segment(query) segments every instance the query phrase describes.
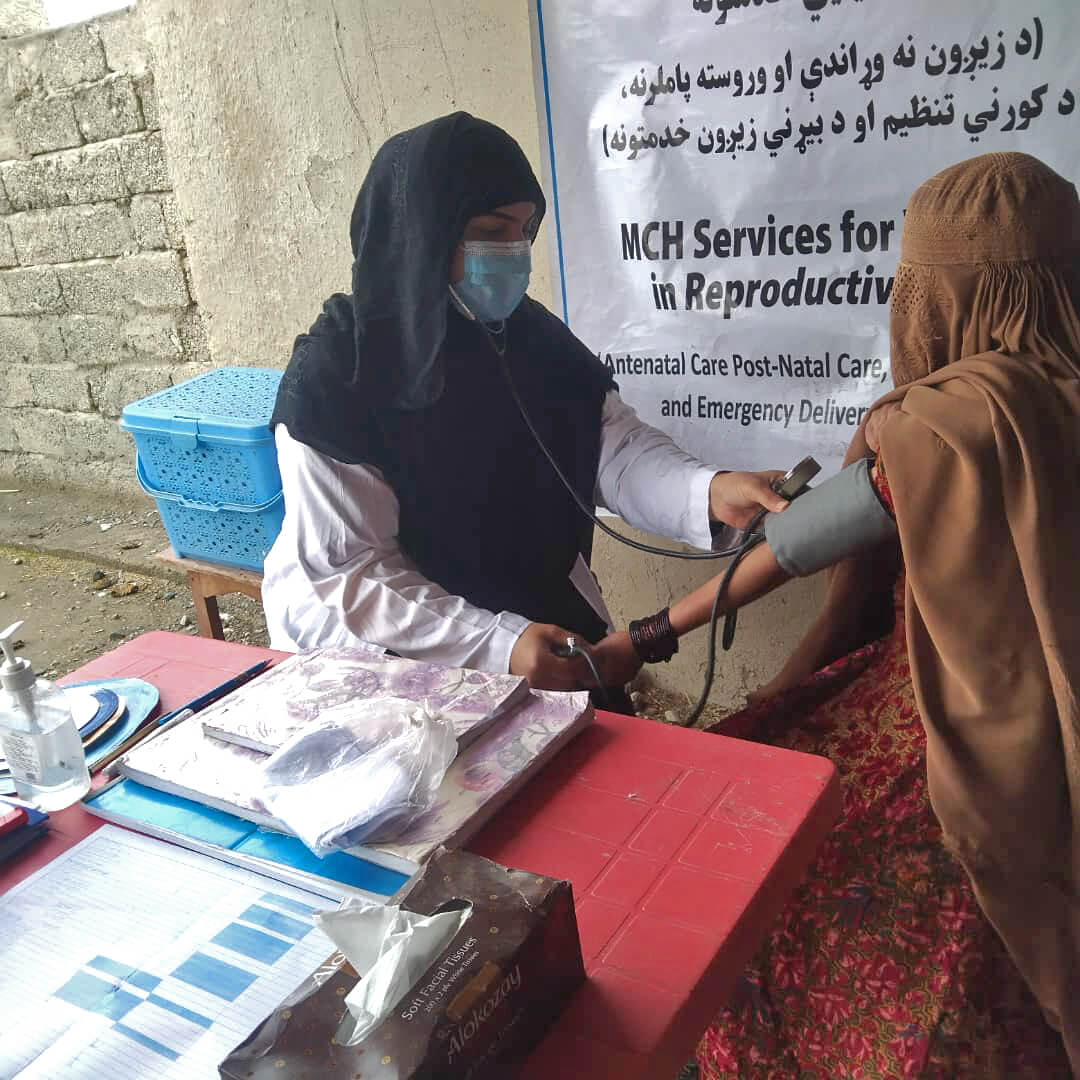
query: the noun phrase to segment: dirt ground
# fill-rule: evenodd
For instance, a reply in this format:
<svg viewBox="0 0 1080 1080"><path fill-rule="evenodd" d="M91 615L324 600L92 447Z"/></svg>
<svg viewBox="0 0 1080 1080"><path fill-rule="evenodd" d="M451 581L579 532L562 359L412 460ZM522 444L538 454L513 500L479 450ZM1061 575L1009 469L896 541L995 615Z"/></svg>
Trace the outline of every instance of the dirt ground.
<svg viewBox="0 0 1080 1080"><path fill-rule="evenodd" d="M39 674L59 676L132 637L151 629L196 633L192 603L185 579L154 559L153 554L169 545L153 503L74 492L23 489L0 493L0 629L19 619L25 623L15 638L23 643L18 652L31 660ZM251 599L238 595L222 598L219 603L227 640L262 645L268 643L262 608Z"/></svg>
<svg viewBox="0 0 1080 1080"><path fill-rule="evenodd" d="M159 576L151 576L131 570L116 571L95 560L45 554L0 545L0 620L6 626L19 619L25 623L16 636L17 651L31 660L38 674L53 678L79 666L124 641L147 630L171 630L196 634L190 596L184 584ZM220 603L226 639L264 646L268 640L261 607L247 597L223 597Z"/></svg>
<svg viewBox="0 0 1080 1080"><path fill-rule="evenodd" d="M123 498L84 491L18 487L18 481L0 478L0 630L20 619L24 624L16 636L20 654L30 659L38 673L52 678L69 672L129 638L153 629L196 634L193 608L185 577L153 557L168 545L168 538L151 499ZM266 625L261 606L249 598L235 594L218 600L227 640L256 645L267 645ZM650 683L645 672L634 691L635 708L642 714L667 723L685 716L689 707L685 697L661 690ZM719 710L706 708L702 726L719 719Z"/></svg>

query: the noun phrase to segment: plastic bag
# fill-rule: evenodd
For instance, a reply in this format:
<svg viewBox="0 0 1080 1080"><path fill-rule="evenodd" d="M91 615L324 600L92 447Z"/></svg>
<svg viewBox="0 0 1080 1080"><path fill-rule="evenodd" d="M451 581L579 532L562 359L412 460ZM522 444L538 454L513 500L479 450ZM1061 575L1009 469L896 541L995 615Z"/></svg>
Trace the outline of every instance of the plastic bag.
<svg viewBox="0 0 1080 1080"><path fill-rule="evenodd" d="M360 843L392 840L433 805L436 793L458 749L451 724L419 704L398 697L348 702L327 710L280 747L263 765L260 800L269 812L291 830L318 856Z"/></svg>

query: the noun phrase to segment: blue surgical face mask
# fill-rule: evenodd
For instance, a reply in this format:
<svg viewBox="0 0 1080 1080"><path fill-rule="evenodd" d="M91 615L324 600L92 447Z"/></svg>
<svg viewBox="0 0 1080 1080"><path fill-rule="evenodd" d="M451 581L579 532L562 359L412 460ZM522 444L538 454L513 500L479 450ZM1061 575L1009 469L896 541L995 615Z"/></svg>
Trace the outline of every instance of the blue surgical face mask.
<svg viewBox="0 0 1080 1080"><path fill-rule="evenodd" d="M463 245L464 257L464 278L452 286L454 294L471 315L484 323L498 323L508 318L519 305L526 293L531 270L531 249L529 241L512 242L465 241Z"/></svg>

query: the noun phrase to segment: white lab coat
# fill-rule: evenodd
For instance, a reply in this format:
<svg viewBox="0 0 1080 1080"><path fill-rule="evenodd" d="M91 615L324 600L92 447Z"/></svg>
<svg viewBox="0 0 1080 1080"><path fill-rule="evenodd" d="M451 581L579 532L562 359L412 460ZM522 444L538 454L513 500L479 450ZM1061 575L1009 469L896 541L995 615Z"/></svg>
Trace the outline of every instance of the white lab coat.
<svg viewBox="0 0 1080 1080"><path fill-rule="evenodd" d="M282 530L264 564L263 598L272 648L286 651L373 643L408 657L496 672L508 672L511 650L529 621L519 613L481 609L424 577L398 546L398 500L379 470L371 466L344 464L293 439L284 425L276 426L276 441L286 509ZM717 471L683 452L663 433L642 422L613 389L605 397L595 500L634 526L708 550L712 543L708 505L709 484ZM595 583L580 564L573 579L587 599L602 607L600 595L588 596Z"/></svg>

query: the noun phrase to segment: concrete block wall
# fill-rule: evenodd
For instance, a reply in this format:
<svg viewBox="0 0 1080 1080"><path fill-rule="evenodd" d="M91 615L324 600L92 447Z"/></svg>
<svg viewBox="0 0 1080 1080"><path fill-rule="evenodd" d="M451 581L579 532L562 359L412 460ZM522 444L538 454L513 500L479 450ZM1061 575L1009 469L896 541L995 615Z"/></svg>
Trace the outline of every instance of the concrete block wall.
<svg viewBox="0 0 1080 1080"><path fill-rule="evenodd" d="M131 7L85 24L0 41L0 474L41 481L134 490L131 442L115 423L125 403L206 370L210 357L202 318L192 292L183 224L174 196L158 118L152 66L139 15Z"/></svg>

